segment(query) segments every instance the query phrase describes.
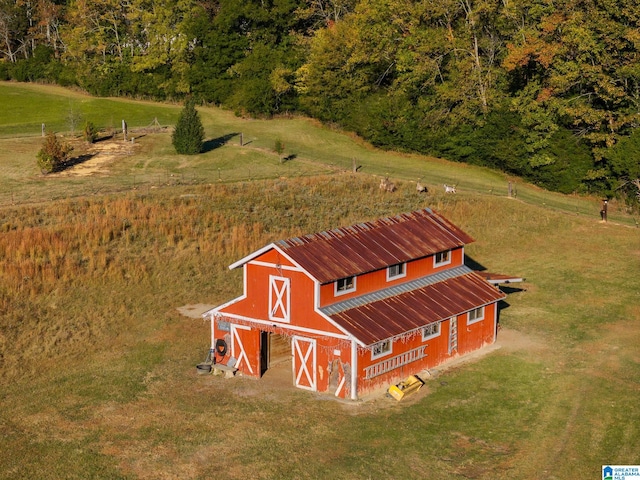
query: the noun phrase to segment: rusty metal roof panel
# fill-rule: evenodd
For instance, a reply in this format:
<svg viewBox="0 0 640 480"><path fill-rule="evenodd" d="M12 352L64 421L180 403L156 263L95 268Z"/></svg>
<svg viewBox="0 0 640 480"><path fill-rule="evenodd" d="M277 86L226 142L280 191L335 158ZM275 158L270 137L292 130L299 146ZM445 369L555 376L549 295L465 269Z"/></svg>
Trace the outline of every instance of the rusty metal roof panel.
<svg viewBox="0 0 640 480"><path fill-rule="evenodd" d="M369 302L363 302L355 307L341 310L336 313L326 312L332 320L354 336L365 345L371 345L380 341L402 335L428 325L494 302L506 297L504 293L475 273L469 272L381 299L368 298Z"/></svg>
<svg viewBox="0 0 640 480"><path fill-rule="evenodd" d="M276 245L321 283L326 283L350 276L361 274L465 245L473 241L471 237L446 219L430 209L421 210L332 230L276 242Z"/></svg>

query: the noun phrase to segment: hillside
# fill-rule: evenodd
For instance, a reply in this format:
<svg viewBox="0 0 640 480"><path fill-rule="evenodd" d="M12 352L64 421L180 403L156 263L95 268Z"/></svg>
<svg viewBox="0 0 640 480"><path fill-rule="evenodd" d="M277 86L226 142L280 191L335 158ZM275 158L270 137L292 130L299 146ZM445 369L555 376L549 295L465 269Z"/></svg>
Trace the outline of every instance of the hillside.
<svg viewBox="0 0 640 480"><path fill-rule="evenodd" d="M637 347L640 340L640 230L614 201L611 222L599 222L600 199L547 193L512 177L518 196L507 198L507 177L487 170L431 158L378 151L358 140L300 118L265 121L243 119L213 108L200 109L211 149L193 158L174 155L166 132L138 133L131 149L100 164L100 169L82 174L83 163L54 176L41 176L34 168L40 136L0 139L0 479L172 478L199 479L223 475L230 479L475 478L479 479L590 478L605 464L640 464L640 358ZM292 388L290 376L278 374L259 380L196 375L195 365L203 360L209 347L209 326L202 320L181 315L191 304L219 304L241 293L241 272L227 270L227 265L274 240L323 230L429 206L437 210L477 239L465 252L488 269L527 278L520 288L511 289L501 312L498 347L475 359L437 371L417 396L406 403L378 396L351 405ZM293 157L282 164L272 146L280 137ZM378 189L380 177L389 175L399 187L393 194ZM445 194L442 183L458 184L458 194ZM421 177L430 190L419 195L414 184ZM116 137L95 145L123 145ZM132 108L154 108L158 106L132 102ZM362 168L352 174L353 157ZM147 126L144 111L138 126Z"/></svg>
<svg viewBox="0 0 640 480"><path fill-rule="evenodd" d="M459 191L496 196L507 196L510 181L513 193L518 200L567 212L598 218L602 198L592 196L560 195L537 187L519 178L486 168L451 162L426 156L379 150L357 137L323 125L304 117L287 117L272 121L239 117L223 109L200 107L206 135L204 154L193 157L176 156L166 130L176 119L180 110L179 105L94 97L55 87L7 82L0 82L0 97L6 99L5 108L9 115L0 117L0 205L63 199L71 196L154 188L167 185L241 181L270 178L314 175L350 171L356 166L360 173L427 184L432 192L441 191L443 184L456 185ZM41 177L34 158L42 143L41 123L76 143L75 156L89 155L89 164L101 161L104 149L126 149L128 154L119 156L106 175L78 176L81 164L59 176ZM92 154L80 139L79 126L90 120L108 136L119 131L122 120L126 120L132 132L133 142L122 145L120 135L94 145ZM623 202L613 199L610 203L610 220L631 225L637 225L637 218L631 215ZM285 146L286 163L280 162L273 148L278 138ZM59 177L72 177L59 182Z"/></svg>
<svg viewBox="0 0 640 480"><path fill-rule="evenodd" d="M42 0L38 2L5 2L0 10L3 42L0 58L0 80L41 81L79 88L94 95L176 101L191 95L202 104L223 106L237 113L262 118L300 113L354 132L377 147L432 155L509 172L551 190L567 193L589 193L624 198L639 207L632 181L640 177L638 120L640 76L638 65L640 8L635 0L604 2L594 0L553 2L466 0L442 0L436 3L377 0L171 0L160 5L142 1L62 2Z"/></svg>

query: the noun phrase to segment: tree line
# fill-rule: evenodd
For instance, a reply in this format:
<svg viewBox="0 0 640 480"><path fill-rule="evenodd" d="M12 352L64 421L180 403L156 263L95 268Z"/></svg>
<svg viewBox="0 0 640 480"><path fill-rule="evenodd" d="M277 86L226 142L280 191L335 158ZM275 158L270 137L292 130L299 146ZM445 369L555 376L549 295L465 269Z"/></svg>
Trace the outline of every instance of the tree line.
<svg viewBox="0 0 640 480"><path fill-rule="evenodd" d="M300 112L357 133L379 147L426 153L460 161L487 166L524 177L547 188L563 192L594 192L638 201L633 181L640 177L640 31L640 3L633 0L107 0L0 0L0 78L76 85L96 95L121 95L159 99L180 99L188 95L201 102L224 106L244 115L267 116Z"/></svg>

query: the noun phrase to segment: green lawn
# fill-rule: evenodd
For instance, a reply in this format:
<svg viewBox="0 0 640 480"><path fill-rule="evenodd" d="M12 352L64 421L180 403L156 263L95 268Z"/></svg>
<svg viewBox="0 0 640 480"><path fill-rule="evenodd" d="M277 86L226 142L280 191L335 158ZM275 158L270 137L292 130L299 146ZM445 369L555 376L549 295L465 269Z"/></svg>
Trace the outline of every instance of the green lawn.
<svg viewBox="0 0 640 480"><path fill-rule="evenodd" d="M133 102L107 98L97 98L58 87L8 82L0 82L0 102L3 110L0 119L0 138L10 136L41 136L43 123L46 130L58 133L80 133L85 122L91 120L99 129L121 129L123 119L131 127L143 127L153 125L156 121L161 125L172 125L177 118L179 110L176 106L159 104L148 102Z"/></svg>

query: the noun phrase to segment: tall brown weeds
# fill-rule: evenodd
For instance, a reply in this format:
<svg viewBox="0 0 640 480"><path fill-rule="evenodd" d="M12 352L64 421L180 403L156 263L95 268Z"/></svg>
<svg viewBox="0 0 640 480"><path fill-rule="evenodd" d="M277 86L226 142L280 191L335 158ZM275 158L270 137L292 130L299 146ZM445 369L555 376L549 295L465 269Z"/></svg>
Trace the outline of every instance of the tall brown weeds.
<svg viewBox="0 0 640 480"><path fill-rule="evenodd" d="M272 241L429 206L448 209L457 200L416 195L414 186L408 184L392 195L379 191L375 179L362 176L339 176L164 189L150 192L59 201L54 203L2 210L0 219L0 368L6 377L20 373L35 358L58 358L105 346L123 333L141 329L155 317L188 302L216 302L226 300L240 289L240 277L229 273L226 266Z"/></svg>

